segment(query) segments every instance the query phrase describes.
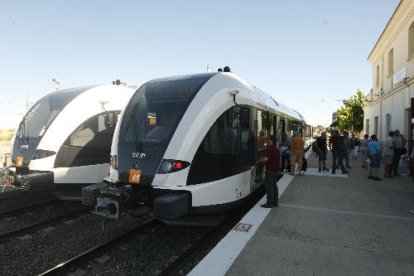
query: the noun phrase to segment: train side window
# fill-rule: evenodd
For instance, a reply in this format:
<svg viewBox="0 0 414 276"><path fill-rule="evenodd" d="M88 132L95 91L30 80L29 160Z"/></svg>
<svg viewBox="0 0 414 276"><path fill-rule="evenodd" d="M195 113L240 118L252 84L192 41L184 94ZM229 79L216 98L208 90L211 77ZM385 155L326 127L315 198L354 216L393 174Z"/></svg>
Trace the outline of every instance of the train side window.
<svg viewBox="0 0 414 276"><path fill-rule="evenodd" d="M250 126L250 110L246 107L233 107L222 114L211 127L201 143L196 153L192 163L187 182L188 185L198 184L221 179L238 174L249 169L253 161L252 156L254 141L253 133Z"/></svg>
<svg viewBox="0 0 414 276"><path fill-rule="evenodd" d="M263 118L261 110L257 110L255 121L255 126L256 144L256 149L257 153L259 151L265 147L265 133L263 125L263 121L262 118Z"/></svg>
<svg viewBox="0 0 414 276"><path fill-rule="evenodd" d="M55 162L55 167L62 167L81 166L108 163L113 134L120 111L117 112L103 113L92 117L80 125L66 140L59 150ZM109 121L108 118L112 118Z"/></svg>
<svg viewBox="0 0 414 276"><path fill-rule="evenodd" d="M277 127L277 131L276 136L279 141L282 141L282 137L285 132L285 118L281 117L278 122Z"/></svg>

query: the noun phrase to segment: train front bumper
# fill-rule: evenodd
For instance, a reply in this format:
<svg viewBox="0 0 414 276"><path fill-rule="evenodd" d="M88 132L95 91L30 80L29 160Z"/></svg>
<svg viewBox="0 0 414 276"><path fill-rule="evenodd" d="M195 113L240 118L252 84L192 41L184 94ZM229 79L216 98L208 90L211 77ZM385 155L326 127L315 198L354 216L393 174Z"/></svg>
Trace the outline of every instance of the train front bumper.
<svg viewBox="0 0 414 276"><path fill-rule="evenodd" d="M159 189L153 189L151 186L133 187L133 185L105 181L101 183L88 186L82 188L82 204L89 206L94 207L93 213L105 217L118 219L122 215L131 211L144 207L153 209L154 218L163 221L169 221L182 216L189 214L191 209L191 194L187 192L182 192Z"/></svg>
<svg viewBox="0 0 414 276"><path fill-rule="evenodd" d="M28 171L24 173L20 173L10 168L3 168L0 173L0 182L4 185L11 185L23 191L35 191L52 190L54 186L54 176L53 172L43 171Z"/></svg>

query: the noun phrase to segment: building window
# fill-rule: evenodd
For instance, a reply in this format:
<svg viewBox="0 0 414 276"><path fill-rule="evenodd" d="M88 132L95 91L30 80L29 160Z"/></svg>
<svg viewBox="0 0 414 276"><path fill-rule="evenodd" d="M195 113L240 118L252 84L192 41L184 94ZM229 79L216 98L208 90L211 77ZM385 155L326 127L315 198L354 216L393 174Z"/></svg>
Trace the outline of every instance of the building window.
<svg viewBox="0 0 414 276"><path fill-rule="evenodd" d="M378 122L379 120L377 115L374 119L374 133L372 133L378 136Z"/></svg>
<svg viewBox="0 0 414 276"><path fill-rule="evenodd" d="M365 126L365 134L369 135L369 119L366 119Z"/></svg>
<svg viewBox="0 0 414 276"><path fill-rule="evenodd" d="M387 113L389 114L386 114L386 134L390 133L388 132L392 130L392 126L391 121L392 123L392 117L391 113Z"/></svg>
<svg viewBox="0 0 414 276"><path fill-rule="evenodd" d="M391 49L388 54L388 76L392 76L394 72L393 67L393 61L394 53L393 49Z"/></svg>
<svg viewBox="0 0 414 276"><path fill-rule="evenodd" d="M414 57L414 22L413 22L410 27L409 30L408 50L408 59Z"/></svg>
<svg viewBox="0 0 414 276"><path fill-rule="evenodd" d="M379 83L380 83L379 79L380 75L379 65L377 65L376 70L376 87L379 87Z"/></svg>

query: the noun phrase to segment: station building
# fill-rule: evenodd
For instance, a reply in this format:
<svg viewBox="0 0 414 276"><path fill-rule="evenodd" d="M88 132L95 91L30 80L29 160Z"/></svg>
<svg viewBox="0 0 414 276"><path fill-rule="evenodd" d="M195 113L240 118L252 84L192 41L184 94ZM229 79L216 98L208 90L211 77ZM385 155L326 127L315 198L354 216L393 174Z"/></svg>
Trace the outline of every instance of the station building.
<svg viewBox="0 0 414 276"><path fill-rule="evenodd" d="M365 98L364 107L364 132L369 135L376 134L381 142L387 137L389 130L399 129L409 142L409 150L411 150L414 138L414 90L413 86L414 80L414 1L410 0L401 0L369 55L368 60L372 67L372 88Z"/></svg>

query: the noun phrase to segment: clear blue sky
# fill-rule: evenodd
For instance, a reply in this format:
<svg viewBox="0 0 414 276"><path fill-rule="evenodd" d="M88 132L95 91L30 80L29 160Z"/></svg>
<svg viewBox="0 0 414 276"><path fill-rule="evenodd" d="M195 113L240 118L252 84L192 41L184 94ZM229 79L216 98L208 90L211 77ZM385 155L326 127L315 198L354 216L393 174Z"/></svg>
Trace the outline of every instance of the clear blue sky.
<svg viewBox="0 0 414 276"><path fill-rule="evenodd" d="M336 100L348 98L361 89L366 93L371 87L371 67L367 60L369 54L398 4L400 0L259 0L253 1L217 0L202 1L186 0L165 1L153 0L149 1L63 0L24 1L5 0L0 3L0 114L3 118L0 127L13 121L3 113L20 114L25 110L27 94L30 104L54 90L53 78L58 79L64 88L93 84L106 84L118 78L129 84L138 84L157 77L181 74L205 72L207 63L212 66L212 71L229 64L233 71L286 105L302 113L309 123L327 125L331 123L331 114L342 104Z"/></svg>

